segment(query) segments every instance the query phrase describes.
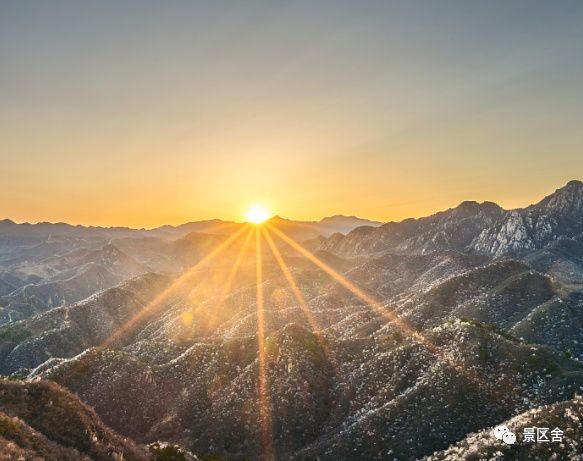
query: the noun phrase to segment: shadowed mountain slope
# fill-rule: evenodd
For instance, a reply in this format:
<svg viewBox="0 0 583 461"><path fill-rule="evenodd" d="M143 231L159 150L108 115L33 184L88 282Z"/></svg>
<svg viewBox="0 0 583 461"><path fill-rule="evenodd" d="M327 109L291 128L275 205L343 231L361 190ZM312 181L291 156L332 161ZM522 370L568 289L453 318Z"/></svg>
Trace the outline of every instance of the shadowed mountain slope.
<svg viewBox="0 0 583 461"><path fill-rule="evenodd" d="M41 459L59 461L147 461L151 458L146 452L131 441L120 436L104 425L94 411L82 403L75 397L55 384L43 381L29 382L0 380L0 459L28 459L32 460Z"/></svg>
<svg viewBox="0 0 583 461"><path fill-rule="evenodd" d="M570 398L583 382L583 366L551 350L506 339L484 327L455 321L426 333L441 351L437 358L423 347L402 337L390 340L384 335L359 345L349 341L320 340L312 333L291 324L266 339L266 356L270 386L270 411L273 418L273 440L280 459L386 459L383 455L390 451L399 459L412 459L446 447L470 432L534 406ZM182 352L174 351L174 358L159 364L131 351L88 351L75 358L57 363L36 372L73 390L94 407L105 421L120 432L146 442L161 438L183 444L200 454L211 451L226 457L257 456L260 452L259 396L257 392L258 363L255 337L230 341L197 343ZM403 436L422 429L429 435L423 441Z"/></svg>
<svg viewBox="0 0 583 461"><path fill-rule="evenodd" d="M580 442L583 438L583 401L580 396L572 400L536 408L523 413L507 421L499 423L506 426L517 435L519 444L509 445L495 439L492 432L493 428L469 435L465 439L446 450L427 457L422 461L443 461L488 459L489 460L504 460L508 459L541 461L554 460L577 461L583 458L583 446ZM527 428L546 427L550 429L559 428L563 431L562 442L546 443L521 443L523 430Z"/></svg>

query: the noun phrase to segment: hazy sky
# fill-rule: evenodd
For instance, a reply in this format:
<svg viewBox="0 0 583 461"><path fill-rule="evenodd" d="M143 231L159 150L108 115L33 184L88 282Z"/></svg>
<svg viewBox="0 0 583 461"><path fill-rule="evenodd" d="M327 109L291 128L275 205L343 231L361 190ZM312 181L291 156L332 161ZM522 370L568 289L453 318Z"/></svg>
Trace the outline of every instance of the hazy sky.
<svg viewBox="0 0 583 461"><path fill-rule="evenodd" d="M583 1L574 1L314 1L36 1L0 1L0 216L20 221L64 221L87 224L149 226L215 217L241 219L246 207L258 201L286 218L311 219L342 212L383 220L425 215L467 199L496 201L508 208L536 201L571 179L583 179Z"/></svg>

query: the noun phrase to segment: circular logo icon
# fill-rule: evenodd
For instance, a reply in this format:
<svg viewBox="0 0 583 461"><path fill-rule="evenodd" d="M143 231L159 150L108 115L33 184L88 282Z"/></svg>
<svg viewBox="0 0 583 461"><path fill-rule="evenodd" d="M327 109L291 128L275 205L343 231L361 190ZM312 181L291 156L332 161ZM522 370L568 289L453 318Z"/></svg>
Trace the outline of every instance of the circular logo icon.
<svg viewBox="0 0 583 461"><path fill-rule="evenodd" d="M505 426L501 425L495 427L493 431L494 437L498 440L500 440L509 445L515 444L516 440L516 435Z"/></svg>
<svg viewBox="0 0 583 461"><path fill-rule="evenodd" d="M502 438L502 439L506 444L511 445L515 443L516 441L516 435L512 432L509 431L505 433L504 434Z"/></svg>
<svg viewBox="0 0 583 461"><path fill-rule="evenodd" d="M495 427L494 432L493 430L495 438L501 441L505 433L509 432L509 430L506 426L502 425Z"/></svg>

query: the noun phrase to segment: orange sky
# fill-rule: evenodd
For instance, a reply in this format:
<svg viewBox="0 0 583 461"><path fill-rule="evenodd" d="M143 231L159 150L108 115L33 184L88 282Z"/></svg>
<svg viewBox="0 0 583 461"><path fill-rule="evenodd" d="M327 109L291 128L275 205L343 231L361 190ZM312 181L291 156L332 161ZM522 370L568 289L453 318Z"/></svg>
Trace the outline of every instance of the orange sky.
<svg viewBox="0 0 583 461"><path fill-rule="evenodd" d="M493 200L508 208L531 204L572 179L582 179L583 63L582 4L547 5L499 2L479 4L392 2L361 5L322 1L266 5L261 2L163 5L157 2L120 3L104 1L84 4L62 3L5 6L0 21L0 217L21 221L62 221L85 224L147 227L213 218L242 220L247 207L260 202L276 214L295 219L316 219L341 212L384 221L426 215L466 200Z"/></svg>

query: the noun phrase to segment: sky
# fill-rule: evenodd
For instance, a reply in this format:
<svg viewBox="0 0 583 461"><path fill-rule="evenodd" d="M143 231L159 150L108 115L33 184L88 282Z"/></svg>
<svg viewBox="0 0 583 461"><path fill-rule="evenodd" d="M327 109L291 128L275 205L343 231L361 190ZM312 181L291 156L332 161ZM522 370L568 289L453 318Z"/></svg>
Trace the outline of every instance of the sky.
<svg viewBox="0 0 583 461"><path fill-rule="evenodd" d="M335 214L348 214L386 221L427 215L466 200L492 200L509 209L534 203L571 179L583 179L583 1L320 1L54 1L0 0L0 218L34 222L43 221L147 227L213 218L242 220L247 207L260 203L276 214L295 219L315 219Z"/></svg>

